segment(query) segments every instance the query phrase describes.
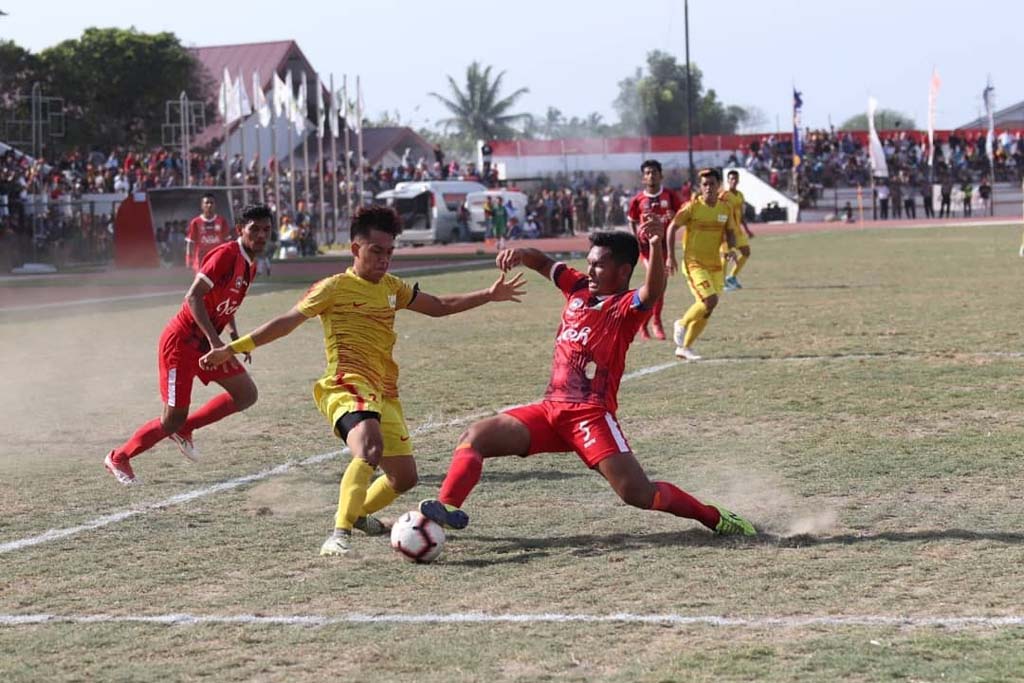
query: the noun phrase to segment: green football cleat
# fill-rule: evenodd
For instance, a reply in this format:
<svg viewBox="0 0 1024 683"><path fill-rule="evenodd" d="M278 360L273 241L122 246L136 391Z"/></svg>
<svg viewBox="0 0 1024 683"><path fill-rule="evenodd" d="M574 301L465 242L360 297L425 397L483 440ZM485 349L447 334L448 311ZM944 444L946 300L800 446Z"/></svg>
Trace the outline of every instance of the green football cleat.
<svg viewBox="0 0 1024 683"><path fill-rule="evenodd" d="M714 530L716 534L723 535L736 535L753 536L757 534L755 527L748 521L736 514L721 506L714 504L710 505L720 512L720 519Z"/></svg>
<svg viewBox="0 0 1024 683"><path fill-rule="evenodd" d="M377 518L371 515L358 517L354 523L354 528L359 530L368 536L377 536L384 535L388 530L384 523Z"/></svg>

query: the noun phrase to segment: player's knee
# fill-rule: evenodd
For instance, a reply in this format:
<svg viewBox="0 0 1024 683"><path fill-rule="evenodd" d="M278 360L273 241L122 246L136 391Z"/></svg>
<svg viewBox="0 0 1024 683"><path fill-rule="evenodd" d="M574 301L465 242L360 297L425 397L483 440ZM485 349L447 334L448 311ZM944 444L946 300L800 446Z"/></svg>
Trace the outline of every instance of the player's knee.
<svg viewBox="0 0 1024 683"><path fill-rule="evenodd" d="M631 506L643 509L651 509L654 500L655 488L648 482L637 482L628 484L618 491L621 500Z"/></svg>
<svg viewBox="0 0 1024 683"><path fill-rule="evenodd" d="M234 397L234 401L238 410L244 410L250 407L256 403L259 395L258 390L255 384L252 384L241 392L238 396Z"/></svg>
<svg viewBox="0 0 1024 683"><path fill-rule="evenodd" d="M749 246L744 246L739 248L741 254L745 257L749 257L751 253L751 250Z"/></svg>
<svg viewBox="0 0 1024 683"><path fill-rule="evenodd" d="M412 472L404 472L393 475L389 475L389 483L392 489L401 494L409 491L415 487L418 483L418 473L414 471Z"/></svg>
<svg viewBox="0 0 1024 683"><path fill-rule="evenodd" d="M719 300L717 295L713 295L705 299L703 302L707 311L707 316L710 316L713 311L717 305Z"/></svg>

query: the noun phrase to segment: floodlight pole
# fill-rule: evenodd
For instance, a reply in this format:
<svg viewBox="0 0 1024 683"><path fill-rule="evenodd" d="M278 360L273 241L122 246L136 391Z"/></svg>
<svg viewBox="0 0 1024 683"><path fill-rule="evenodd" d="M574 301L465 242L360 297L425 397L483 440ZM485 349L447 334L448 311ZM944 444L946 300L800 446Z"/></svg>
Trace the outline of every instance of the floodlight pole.
<svg viewBox="0 0 1024 683"><path fill-rule="evenodd" d="M181 134L181 147L183 178L183 186L188 187L191 185L190 159L190 130L189 130L191 114L190 103L185 92L182 91L179 98Z"/></svg>
<svg viewBox="0 0 1024 683"><path fill-rule="evenodd" d="M689 176L690 184L692 189L695 182L695 172L693 154L693 135L692 131L693 125L692 98L692 81L689 51L689 32L688 9L688 0L684 0L685 55L686 65L686 77L687 129L688 146Z"/></svg>

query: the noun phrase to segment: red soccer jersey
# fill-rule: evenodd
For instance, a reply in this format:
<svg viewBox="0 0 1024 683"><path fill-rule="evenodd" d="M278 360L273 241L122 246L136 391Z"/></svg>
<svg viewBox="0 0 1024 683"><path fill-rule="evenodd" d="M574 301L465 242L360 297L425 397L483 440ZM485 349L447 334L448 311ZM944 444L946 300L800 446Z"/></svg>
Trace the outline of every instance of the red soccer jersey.
<svg viewBox="0 0 1024 683"><path fill-rule="evenodd" d="M643 216L650 213L656 215L667 226L682 205L677 194L670 190L663 188L660 193L652 195L643 190L633 197L629 205L627 216L629 220L636 223L638 227L643 221ZM645 255L649 253L649 242L645 235L637 234L640 245L641 253Z"/></svg>
<svg viewBox="0 0 1024 683"><path fill-rule="evenodd" d="M215 247L203 261L197 274L213 287L204 297L204 306L211 321L218 332L222 331L240 306L256 273L256 265L241 245L240 239ZM209 350L209 342L196 322L186 300L169 324L179 333L194 342L201 351Z"/></svg>
<svg viewBox="0 0 1024 683"><path fill-rule="evenodd" d="M193 247L193 260L187 266L198 272L205 257L215 248L231 239L231 233L227 221L222 217L216 214L211 220L207 220L201 214L190 221L185 241L192 243Z"/></svg>
<svg viewBox="0 0 1024 683"><path fill-rule="evenodd" d="M632 290L612 296L598 297L590 293L588 276L559 262L552 269L551 278L567 297L555 343L551 378L544 397L549 401L598 405L613 413L617 407L617 393L624 367L627 349L649 312L640 303L638 291Z"/></svg>

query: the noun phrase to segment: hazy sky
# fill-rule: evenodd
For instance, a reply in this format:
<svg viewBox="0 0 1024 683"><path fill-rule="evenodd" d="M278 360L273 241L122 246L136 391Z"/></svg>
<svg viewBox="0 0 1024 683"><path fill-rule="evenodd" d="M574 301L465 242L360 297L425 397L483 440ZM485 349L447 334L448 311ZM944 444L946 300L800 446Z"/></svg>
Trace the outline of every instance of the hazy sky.
<svg viewBox="0 0 1024 683"><path fill-rule="evenodd" d="M605 0L498 3L458 0L413 1L385 0L288 2L263 0L237 2L116 0L0 1L0 36L35 51L79 35L88 26L133 26L146 32L173 30L185 44L197 46L294 39L320 74L361 75L368 115L399 110L403 120L419 127L445 117L444 108L426 93L447 91L446 74L461 82L469 62L475 59L505 71L506 92L525 86L531 91L520 100L519 110L542 115L550 104L569 116L599 112L609 121L618 120L612 107L619 81L643 64L647 51L660 48L684 59L683 0L648 0L642 3ZM928 82L934 65L943 83L938 102L937 127L957 127L980 114L982 90L989 76L995 86L997 109L1024 100L1024 87L1019 46L1024 40L1024 0L982 0L965 4L951 0L738 0L730 1L690 0L690 55L724 103L760 107L772 127L789 128L792 85L804 93L804 125L823 127L864 111L870 94L883 106L910 114L921 128L926 124Z"/></svg>

